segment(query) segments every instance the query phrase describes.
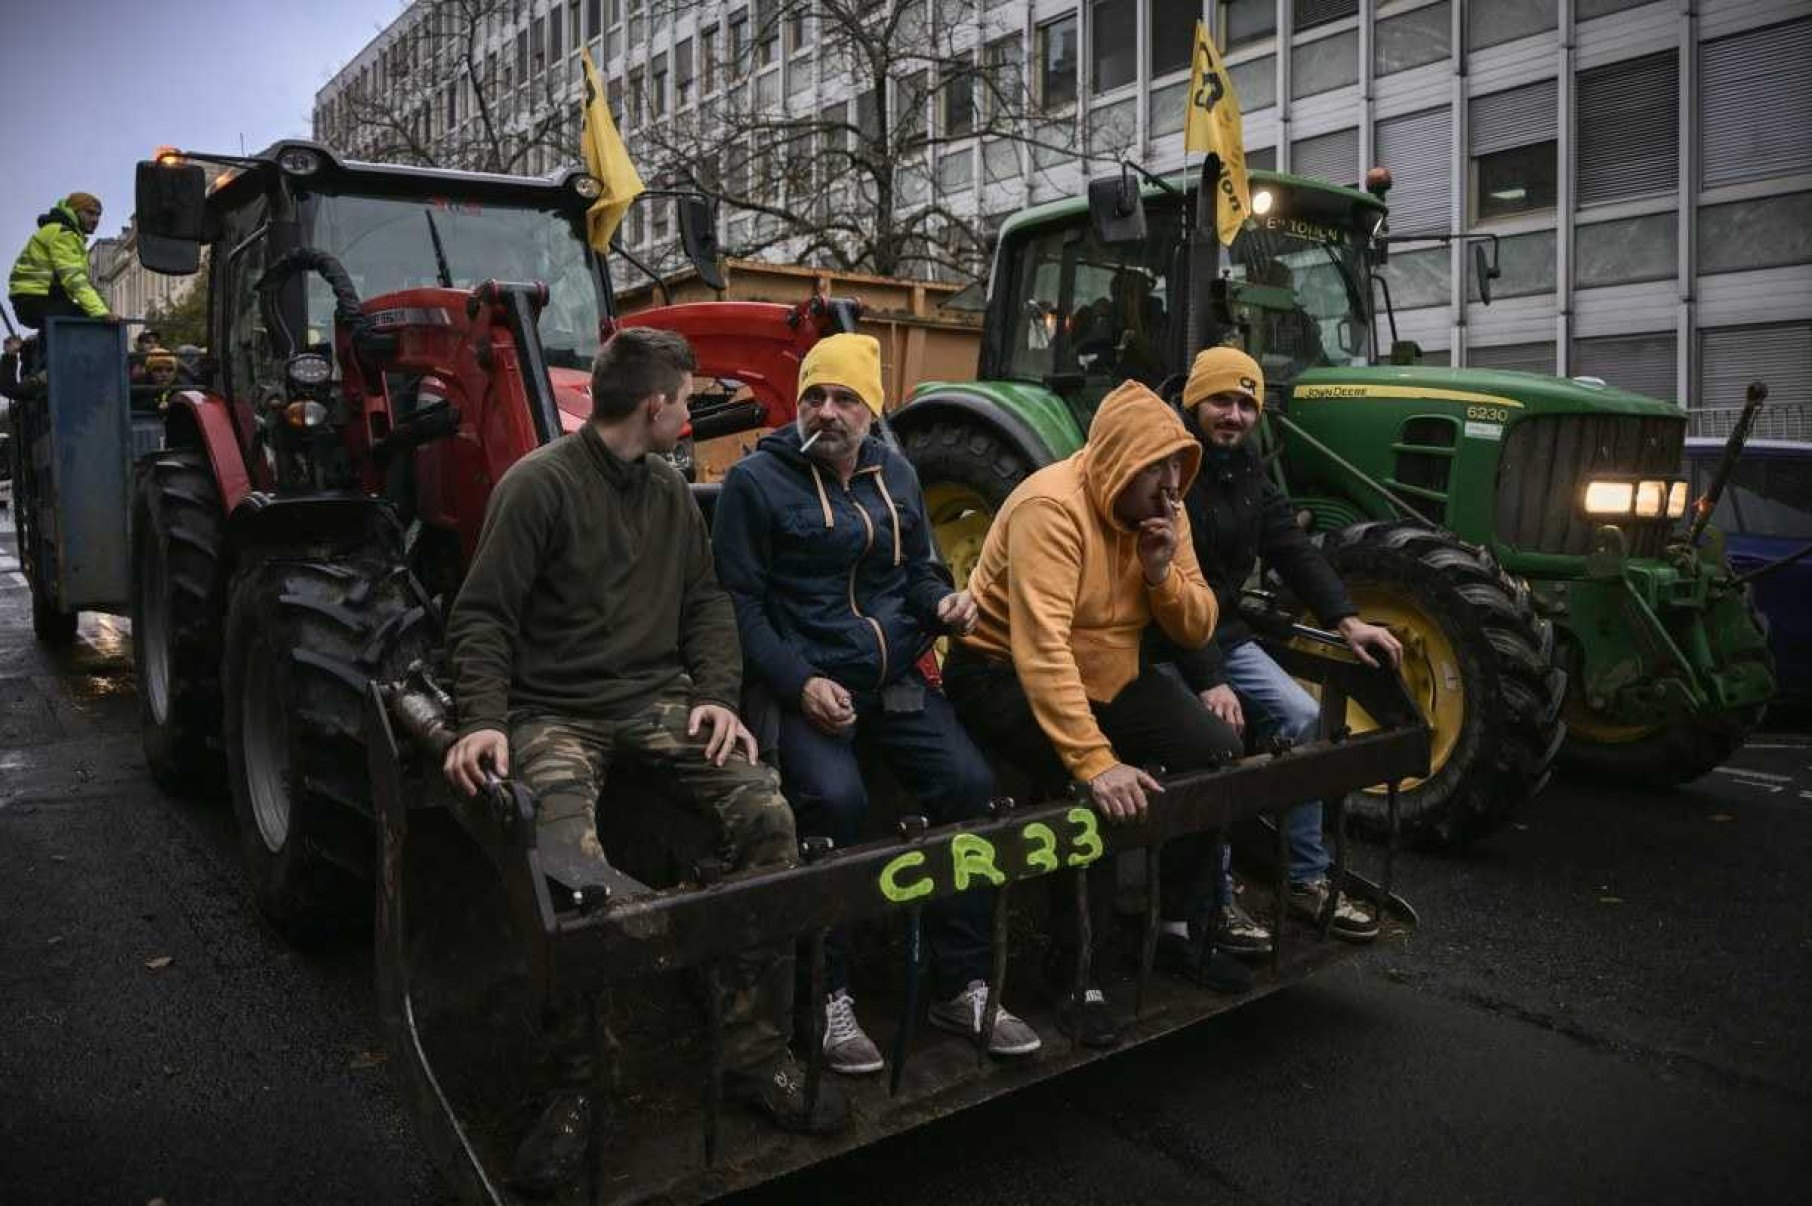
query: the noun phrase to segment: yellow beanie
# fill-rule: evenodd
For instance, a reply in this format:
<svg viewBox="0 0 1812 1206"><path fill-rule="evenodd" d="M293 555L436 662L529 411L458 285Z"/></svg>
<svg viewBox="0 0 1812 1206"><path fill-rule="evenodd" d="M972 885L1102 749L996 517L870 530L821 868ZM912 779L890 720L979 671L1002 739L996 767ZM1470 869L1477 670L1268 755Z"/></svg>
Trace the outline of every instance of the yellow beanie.
<svg viewBox="0 0 1812 1206"><path fill-rule="evenodd" d="M65 199L65 203L70 209L79 211L84 208L103 209L102 205L99 199L91 193L77 191L69 194Z"/></svg>
<svg viewBox="0 0 1812 1206"><path fill-rule="evenodd" d="M1264 403L1264 379L1262 370L1256 361L1242 350L1229 346L1218 346L1203 350L1195 358L1183 394L1185 410L1192 412L1205 399L1215 394L1225 392L1243 393L1252 397L1262 411Z"/></svg>
<svg viewBox="0 0 1812 1206"><path fill-rule="evenodd" d="M869 335L842 333L823 338L810 349L802 360L797 393L802 397L812 386L836 385L854 391L877 416L883 412L885 399L880 363L880 347L877 339Z"/></svg>

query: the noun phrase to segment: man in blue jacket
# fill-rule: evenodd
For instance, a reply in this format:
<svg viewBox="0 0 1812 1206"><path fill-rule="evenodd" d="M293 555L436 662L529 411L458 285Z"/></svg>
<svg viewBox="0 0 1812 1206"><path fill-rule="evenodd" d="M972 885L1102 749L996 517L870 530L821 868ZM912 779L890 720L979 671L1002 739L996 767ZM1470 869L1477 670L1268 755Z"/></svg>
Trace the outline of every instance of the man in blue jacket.
<svg viewBox="0 0 1812 1206"><path fill-rule="evenodd" d="M828 836L838 849L859 843L869 800L856 758L859 749L878 752L935 824L984 816L993 790L992 772L942 694L930 686L915 664L934 634L972 629L977 613L969 593L952 591L933 563L929 525L916 475L907 461L870 433L884 402L878 342L868 335L838 334L819 341L801 362L797 424L766 436L727 476L712 524L718 578L733 600L750 685L771 694L779 715L777 750L782 781L801 837ZM990 963L990 893L972 890L926 906L926 931L934 968L933 1024L980 1039ZM847 934L839 927L826 941L826 1066L849 1075L879 1071L883 1060L857 1021L848 988ZM1035 1031L998 1005L988 1051L1005 1057L1029 1054L1041 1045Z"/></svg>

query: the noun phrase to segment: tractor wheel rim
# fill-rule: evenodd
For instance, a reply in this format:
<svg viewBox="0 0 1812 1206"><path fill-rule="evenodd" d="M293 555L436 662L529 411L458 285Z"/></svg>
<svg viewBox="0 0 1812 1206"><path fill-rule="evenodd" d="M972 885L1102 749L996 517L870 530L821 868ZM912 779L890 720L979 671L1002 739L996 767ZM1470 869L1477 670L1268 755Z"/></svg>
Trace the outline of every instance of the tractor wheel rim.
<svg viewBox="0 0 1812 1206"><path fill-rule="evenodd" d="M165 558L148 545L143 570L141 621L142 630L132 634L143 652L144 672L142 687L155 724L162 726L169 719L170 613L168 594L169 576Z"/></svg>
<svg viewBox="0 0 1812 1206"><path fill-rule="evenodd" d="M280 853L287 840L291 818L291 803L289 787L289 725L275 653L262 637L254 637L247 655L245 681L242 694L242 735L247 789L260 838L271 853Z"/></svg>
<svg viewBox="0 0 1812 1206"><path fill-rule="evenodd" d="M932 524L940 553L951 572L957 588L963 589L978 562L985 537L993 518L993 507L977 492L967 487L948 483L934 483L925 488L926 511Z"/></svg>
<svg viewBox="0 0 1812 1206"><path fill-rule="evenodd" d="M1439 774L1457 746L1466 718L1466 694L1460 662L1454 647L1439 623L1412 600L1376 588L1356 585L1349 590L1361 615L1369 622L1390 628L1405 647L1401 670L1408 693L1431 726L1430 778ZM1377 720L1355 702L1348 703L1347 724L1354 734L1377 730ZM1400 784L1402 790L1412 790L1427 780L1413 777ZM1366 789L1369 794L1384 795L1384 787Z"/></svg>
<svg viewBox="0 0 1812 1206"><path fill-rule="evenodd" d="M1562 714L1569 737L1594 744L1607 745L1619 745L1632 744L1652 736L1660 730L1661 725L1625 725L1601 719L1588 709L1576 691L1569 689L1563 704Z"/></svg>

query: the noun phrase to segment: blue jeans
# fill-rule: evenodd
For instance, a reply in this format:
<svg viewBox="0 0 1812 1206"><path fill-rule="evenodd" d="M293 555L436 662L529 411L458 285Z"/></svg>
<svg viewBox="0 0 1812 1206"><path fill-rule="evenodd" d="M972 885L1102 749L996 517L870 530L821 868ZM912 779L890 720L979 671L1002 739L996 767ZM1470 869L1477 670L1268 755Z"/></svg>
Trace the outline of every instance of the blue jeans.
<svg viewBox="0 0 1812 1206"><path fill-rule="evenodd" d="M821 733L796 707L781 706L777 746L783 791L793 808L798 836L829 836L839 851L862 841L869 799L858 763L858 750L877 752L933 824L945 824L985 816L995 788L992 771L957 719L949 700L940 692L925 685L921 712L885 713L875 692L851 692L857 717L854 737ZM930 903L924 911L925 937L931 954L934 989L942 997L955 996L972 981L990 978L992 889L974 889ZM833 991L848 984L848 935L843 925L829 931L825 942L826 986Z"/></svg>
<svg viewBox="0 0 1812 1206"><path fill-rule="evenodd" d="M1316 735L1319 704L1254 641L1247 640L1222 651L1225 680L1238 696L1247 727L1257 737L1280 735L1301 743ZM1323 804L1318 800L1299 804L1286 812L1284 822L1290 852L1288 875L1293 883L1305 883L1324 877L1331 862L1322 837ZM1223 868L1223 892L1231 891L1231 877Z"/></svg>

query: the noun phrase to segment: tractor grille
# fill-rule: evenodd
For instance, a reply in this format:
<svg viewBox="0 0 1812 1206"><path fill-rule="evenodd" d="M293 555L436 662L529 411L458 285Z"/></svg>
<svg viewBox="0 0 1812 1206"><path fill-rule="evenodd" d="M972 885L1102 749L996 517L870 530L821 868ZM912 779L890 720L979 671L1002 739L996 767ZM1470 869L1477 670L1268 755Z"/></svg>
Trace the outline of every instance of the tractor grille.
<svg viewBox="0 0 1812 1206"><path fill-rule="evenodd" d="M1499 541L1526 552L1582 556L1590 550L1592 532L1596 526L1578 513L1578 503L1586 480L1596 475L1678 476L1681 471L1685 424L1681 419L1614 415L1533 416L1513 424L1508 431L1497 483L1496 530ZM1633 556L1654 557L1662 553L1672 521L1657 519L1621 521Z"/></svg>

